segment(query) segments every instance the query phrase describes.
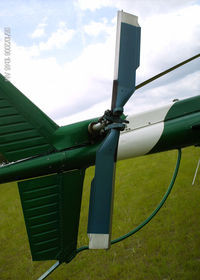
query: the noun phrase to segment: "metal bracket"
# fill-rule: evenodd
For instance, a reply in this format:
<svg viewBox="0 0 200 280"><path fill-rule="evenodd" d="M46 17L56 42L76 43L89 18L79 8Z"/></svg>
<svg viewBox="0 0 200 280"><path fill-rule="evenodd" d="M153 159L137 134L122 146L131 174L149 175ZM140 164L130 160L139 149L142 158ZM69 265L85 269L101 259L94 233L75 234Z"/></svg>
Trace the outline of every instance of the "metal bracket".
<svg viewBox="0 0 200 280"><path fill-rule="evenodd" d="M122 112L121 112L118 114L109 110L106 110L104 114L97 122L93 122L89 124L88 129L89 132L92 137L102 136L109 130L113 128L115 129L119 129L121 131L125 130L126 125L124 124L129 123L127 120L121 118Z"/></svg>
<svg viewBox="0 0 200 280"><path fill-rule="evenodd" d="M126 125L123 123L111 123L113 124L109 124L106 128L105 126L105 131L107 131L111 129L120 129L118 130L123 131L125 129Z"/></svg>

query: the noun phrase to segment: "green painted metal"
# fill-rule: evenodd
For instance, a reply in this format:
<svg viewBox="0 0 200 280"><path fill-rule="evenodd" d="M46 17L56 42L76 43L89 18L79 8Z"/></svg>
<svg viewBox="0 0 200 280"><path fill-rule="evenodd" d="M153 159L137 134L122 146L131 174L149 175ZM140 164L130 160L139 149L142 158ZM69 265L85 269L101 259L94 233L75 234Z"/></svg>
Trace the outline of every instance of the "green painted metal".
<svg viewBox="0 0 200 280"><path fill-rule="evenodd" d="M158 152L165 151L177 148L181 148L192 145L200 145L200 129L197 128L200 127L200 95L195 97L190 98L180 101L176 102L171 108L165 118L164 123L164 130L159 141L149 153L154 153Z"/></svg>
<svg viewBox="0 0 200 280"><path fill-rule="evenodd" d="M87 168L95 163L96 150L99 148L99 143L94 145L89 145L85 147L82 147L65 151L54 153L44 156L32 158L22 161L16 163L10 164L5 165L0 168L0 183L4 183L13 181L17 181L25 179L32 178L40 176L49 175L58 172L69 171L67 170Z"/></svg>
<svg viewBox="0 0 200 280"><path fill-rule="evenodd" d="M53 141L52 143L57 150L60 151L66 149L83 145L90 144L91 142L91 137L88 132L88 125L92 122L98 121L98 117L94 119L86 120L84 121L65 126L61 127L57 129L53 136Z"/></svg>
<svg viewBox="0 0 200 280"><path fill-rule="evenodd" d="M9 161L14 161L32 156L51 152L55 150L55 149L51 143L51 139L53 134L58 128L57 124L56 124L38 108L15 87L0 74L0 150L4 157Z"/></svg>
<svg viewBox="0 0 200 280"><path fill-rule="evenodd" d="M200 111L200 96L196 96L194 97L193 97L182 100L175 102L167 114L164 121L166 121L177 118L183 117L187 115L193 114Z"/></svg>
<svg viewBox="0 0 200 280"><path fill-rule="evenodd" d="M58 260L61 262L70 260L76 252L79 221L84 174L84 170L74 170L68 172L56 174L25 181L18 183L23 212L33 260L37 261L42 260Z"/></svg>

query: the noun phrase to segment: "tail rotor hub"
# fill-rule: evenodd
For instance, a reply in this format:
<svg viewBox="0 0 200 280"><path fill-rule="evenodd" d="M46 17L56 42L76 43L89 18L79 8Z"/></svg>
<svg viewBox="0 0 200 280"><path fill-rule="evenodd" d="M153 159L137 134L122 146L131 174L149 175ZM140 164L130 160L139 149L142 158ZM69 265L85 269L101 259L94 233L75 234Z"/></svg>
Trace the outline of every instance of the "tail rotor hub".
<svg viewBox="0 0 200 280"><path fill-rule="evenodd" d="M122 131L126 128L126 124L129 122L127 120L122 118L122 112L114 113L110 110L106 110L104 113L104 114L97 122L93 122L89 124L88 128L89 134L95 137L98 136L102 136L108 132L109 130L113 128Z"/></svg>

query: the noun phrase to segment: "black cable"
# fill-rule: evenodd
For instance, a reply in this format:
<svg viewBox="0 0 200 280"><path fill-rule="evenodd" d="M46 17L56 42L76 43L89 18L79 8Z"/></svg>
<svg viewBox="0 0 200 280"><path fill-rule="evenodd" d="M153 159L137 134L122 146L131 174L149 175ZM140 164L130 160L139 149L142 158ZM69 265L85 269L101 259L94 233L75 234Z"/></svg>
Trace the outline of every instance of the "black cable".
<svg viewBox="0 0 200 280"><path fill-rule="evenodd" d="M135 87L135 91L136 90L144 86L153 81L170 72L182 66L187 63L188 63L193 60L199 57L200 57L200 53L196 55L172 67L158 74L143 82L139 84Z"/></svg>

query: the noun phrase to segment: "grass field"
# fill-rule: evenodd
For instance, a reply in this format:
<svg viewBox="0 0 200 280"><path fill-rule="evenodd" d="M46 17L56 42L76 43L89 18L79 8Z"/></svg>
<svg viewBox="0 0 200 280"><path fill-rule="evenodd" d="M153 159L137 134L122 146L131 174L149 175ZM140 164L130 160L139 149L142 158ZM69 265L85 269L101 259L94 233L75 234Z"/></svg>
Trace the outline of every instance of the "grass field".
<svg viewBox="0 0 200 280"><path fill-rule="evenodd" d="M188 148L183 150L181 166L175 185L165 205L151 222L133 236L115 245L108 251L83 251L69 264L60 266L48 279L76 280L92 279L99 280L107 279L112 280L144 280L200 280L200 274L200 170L194 186L192 186L192 181L200 153L199 148ZM119 162L117 168L113 226L113 238L120 236L134 228L150 214L161 200L170 182L174 167L176 163L177 151L173 151ZM9 279L36 279L55 262L32 262L21 209L17 185L14 183L1 185L0 208L0 280ZM89 198L90 183L94 173L94 168L89 168L86 174L84 187L78 245L87 245L87 221Z"/></svg>

